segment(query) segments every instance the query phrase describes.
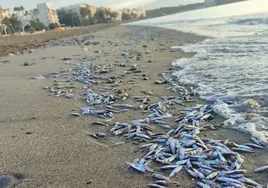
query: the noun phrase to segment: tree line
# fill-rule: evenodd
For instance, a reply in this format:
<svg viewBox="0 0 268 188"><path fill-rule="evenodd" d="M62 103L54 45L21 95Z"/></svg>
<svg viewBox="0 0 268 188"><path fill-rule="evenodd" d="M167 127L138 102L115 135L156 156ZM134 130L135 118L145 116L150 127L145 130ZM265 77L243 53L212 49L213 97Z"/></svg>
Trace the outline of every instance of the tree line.
<svg viewBox="0 0 268 188"><path fill-rule="evenodd" d="M107 8L98 8L97 7L96 12L91 12L91 10L87 7L81 7L79 13L71 10L67 11L63 9L57 11L60 23L70 27L81 26L86 26L94 24L103 23L108 23L116 19L119 13L115 12L114 12ZM124 14L123 12L121 20L128 20L132 19L132 17L125 13Z"/></svg>
<svg viewBox="0 0 268 188"><path fill-rule="evenodd" d="M101 23L108 23L115 20L118 16L118 12L114 12L107 8L96 8L96 12L91 12L88 4L86 7L81 7L79 12L71 11L73 10L68 11L61 9L54 12L54 14L58 14L59 20L60 23L71 27L80 26L84 26ZM23 6L17 6L19 7L14 7L13 11L14 13L9 17L4 18L1 23L7 25L8 29L8 33L13 33L19 31L23 31L21 32L27 31L29 32L40 31L46 28L42 22L38 18L39 13L38 9L34 9L32 13L33 18L29 18L30 12L26 10ZM126 13L122 13L121 20L129 20L135 18L135 15L130 15ZM0 5L0 16L5 10Z"/></svg>
<svg viewBox="0 0 268 188"><path fill-rule="evenodd" d="M37 16L39 13L38 9L34 9L33 14L36 15L36 19L29 19L29 15L30 15L29 11L25 10L26 9L22 6L18 6L20 7L14 7L13 12L14 12L10 17L6 17L2 19L1 24L5 24L8 28L7 29L8 33L13 33L19 31L25 32L26 31L30 32L39 31L40 31L46 28L45 27L43 23L37 18ZM3 9L0 5L0 14L4 13L5 9ZM23 19L19 19L20 16Z"/></svg>

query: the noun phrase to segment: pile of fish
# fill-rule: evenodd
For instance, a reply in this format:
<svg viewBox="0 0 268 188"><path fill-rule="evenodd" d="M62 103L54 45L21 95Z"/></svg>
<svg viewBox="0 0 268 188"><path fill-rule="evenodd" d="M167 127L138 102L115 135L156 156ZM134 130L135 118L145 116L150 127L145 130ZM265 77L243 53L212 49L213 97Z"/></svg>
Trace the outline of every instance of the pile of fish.
<svg viewBox="0 0 268 188"><path fill-rule="evenodd" d="M206 188L211 188L232 187L236 188L251 187L263 187L259 184L251 179L245 177L247 171L242 168L244 161L244 157L238 152L254 152L253 148L263 149L267 146L255 137L251 139L252 143L241 145L229 140L217 140L210 138L199 137L200 132L208 128L215 128L206 122L212 119L215 114L213 105L200 105L185 109L179 117L175 117L167 111L169 105L180 105L188 99L188 96L179 97L175 96L163 96L159 102L150 104L147 96L135 96L134 100L142 102L140 109L142 112L147 114L144 118L127 122L116 122L110 130L111 134L118 136L123 136L127 140L131 140L141 142L140 149L146 153L143 157L127 163L129 167L141 172L151 172L155 182L147 187L163 188L175 183L169 179L174 176L184 169L193 178L197 181L197 187ZM109 94L98 93L86 87L84 95L84 100L87 106L85 108L81 108L81 112L72 114L77 116L89 115L96 116L110 120L114 119L116 113L122 113L131 110L139 110L132 105L128 104L123 104L121 99ZM76 64L77 68L72 71L67 70L57 73L57 81L64 82L78 82L86 84L95 84L93 77L98 68L84 63L82 64ZM106 136L106 134L99 132L90 134L92 137L100 139ZM255 172L261 172L268 169L268 165L256 169ZM156 132L155 127L159 126L164 132ZM169 172L168 177L161 174L161 172ZM173 120L172 126L165 120ZM65 80L59 80L59 76L64 76ZM122 145L125 142L121 142L113 146Z"/></svg>

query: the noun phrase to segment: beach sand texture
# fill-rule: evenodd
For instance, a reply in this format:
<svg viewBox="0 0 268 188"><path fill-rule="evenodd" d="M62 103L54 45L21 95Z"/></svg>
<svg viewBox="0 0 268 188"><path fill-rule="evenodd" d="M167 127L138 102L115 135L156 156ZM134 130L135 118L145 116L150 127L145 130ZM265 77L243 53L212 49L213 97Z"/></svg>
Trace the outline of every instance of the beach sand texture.
<svg viewBox="0 0 268 188"><path fill-rule="evenodd" d="M131 141L117 147L109 147L114 143L125 140L124 138L110 135L102 140L96 140L87 135L92 132L100 131L108 133L110 128L90 124L99 119L91 116L75 117L70 116L71 112L85 106L82 100L82 85L77 85L74 90L75 98L69 99L53 97L43 88L53 84L52 73L64 67L62 59L66 57L76 59L90 59L96 64L116 67L114 71L106 75L119 75L128 70L130 66L135 64L143 69L149 80L143 80L141 74L130 74L125 76L121 86L126 89L130 96L127 103L132 103L131 96L141 95L141 91L153 91L154 95L151 100L159 101L159 97L167 95L175 95L170 91L165 89L168 85L154 85L155 80L162 79L161 73L170 69L172 61L177 58L190 57L195 54L185 53L179 50L171 51L170 46L197 42L203 40L203 37L165 29L146 27L115 26L107 28L87 35L95 36L90 40L101 43L97 45L81 46L53 46L55 41L48 42L50 47L36 49L32 52L13 56L1 57L0 62L0 129L0 141L1 145L0 154L0 175L10 175L16 177L18 181L17 187L69 188L78 187L92 187L96 188L113 187L119 188L136 187L143 187L152 182L150 173L141 174L131 169L126 170L126 162L131 162L145 153L138 149L138 144ZM265 150L257 150L252 154L245 154L246 162L245 168L249 171L249 177L264 185L267 184L268 173L256 174L252 173L255 167L268 163L268 158ZM208 137L224 139L228 138L239 143L249 142L249 136L237 132L224 129L213 131L207 131L200 134ZM173 180L179 183L174 187L194 187L195 183L185 171L175 176ZM116 121L125 122L140 118L142 114L138 112L130 112L116 115ZM142 53L140 60L122 57L121 53L126 49L130 54L137 51ZM38 73L48 78L44 80L35 80L31 79ZM213 122L217 125L221 124L220 118L216 118ZM190 106L203 102L195 98L197 102L186 105ZM22 66L26 62L35 63L30 66ZM127 64L129 67L120 67L119 64ZM92 87L100 88L104 86L100 84ZM102 53L93 53L101 49ZM136 84L129 84L133 79Z"/></svg>

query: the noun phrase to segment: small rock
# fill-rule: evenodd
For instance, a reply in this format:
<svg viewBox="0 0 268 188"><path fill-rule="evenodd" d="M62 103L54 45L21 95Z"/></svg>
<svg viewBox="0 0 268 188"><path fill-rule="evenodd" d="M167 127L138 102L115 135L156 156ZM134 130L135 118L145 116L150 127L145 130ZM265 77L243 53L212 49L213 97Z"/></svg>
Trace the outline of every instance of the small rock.
<svg viewBox="0 0 268 188"><path fill-rule="evenodd" d="M154 95L153 91L145 91L143 92L147 95Z"/></svg>
<svg viewBox="0 0 268 188"><path fill-rule="evenodd" d="M166 84L167 83L166 79L165 81L158 80L154 82L156 83L154 84Z"/></svg>
<svg viewBox="0 0 268 188"><path fill-rule="evenodd" d="M68 93L64 96L67 98L73 99L74 97L74 95L70 93Z"/></svg>
<svg viewBox="0 0 268 188"><path fill-rule="evenodd" d="M22 65L25 66L31 66L32 64L28 62L26 62Z"/></svg>
<svg viewBox="0 0 268 188"><path fill-rule="evenodd" d="M125 93L121 93L117 96L121 98L126 97L127 98L129 96L127 92L123 92Z"/></svg>
<svg viewBox="0 0 268 188"><path fill-rule="evenodd" d="M24 133L27 135L30 135L34 133L30 131L28 131ZM1 187L1 186L0 185L0 187Z"/></svg>
<svg viewBox="0 0 268 188"><path fill-rule="evenodd" d="M8 56L15 56L15 54L11 53L9 53Z"/></svg>
<svg viewBox="0 0 268 188"><path fill-rule="evenodd" d="M148 63L153 63L155 61L152 60L148 60Z"/></svg>
<svg viewBox="0 0 268 188"><path fill-rule="evenodd" d="M15 185L13 184L16 184L16 180L11 176L1 176L0 179L0 188L9 188Z"/></svg>
<svg viewBox="0 0 268 188"><path fill-rule="evenodd" d="M145 48L149 47L147 45L143 45L144 49Z"/></svg>
<svg viewBox="0 0 268 188"><path fill-rule="evenodd" d="M100 42L92 42L92 45L96 45L100 44Z"/></svg>
<svg viewBox="0 0 268 188"><path fill-rule="evenodd" d="M143 80L149 80L149 78L148 77L144 77Z"/></svg>
<svg viewBox="0 0 268 188"><path fill-rule="evenodd" d="M83 51L88 51L88 48L84 48Z"/></svg>

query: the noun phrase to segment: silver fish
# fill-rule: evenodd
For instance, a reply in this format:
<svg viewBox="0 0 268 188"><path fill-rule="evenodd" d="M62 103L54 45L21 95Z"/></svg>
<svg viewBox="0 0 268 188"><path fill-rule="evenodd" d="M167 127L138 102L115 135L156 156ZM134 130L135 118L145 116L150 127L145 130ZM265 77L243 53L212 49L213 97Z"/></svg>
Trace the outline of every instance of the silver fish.
<svg viewBox="0 0 268 188"><path fill-rule="evenodd" d="M166 186L162 186L157 184L148 184L147 186L150 188L166 188Z"/></svg>
<svg viewBox="0 0 268 188"><path fill-rule="evenodd" d="M121 145L122 145L126 142L123 141L121 142L119 142L112 144L112 147L118 146Z"/></svg>
<svg viewBox="0 0 268 188"><path fill-rule="evenodd" d="M197 187L202 188L211 188L211 186L201 182L197 182Z"/></svg>
<svg viewBox="0 0 268 188"><path fill-rule="evenodd" d="M217 177L216 180L217 181L229 183L234 183L242 185L240 184L243 184L239 181L235 179L224 177Z"/></svg>
<svg viewBox="0 0 268 188"><path fill-rule="evenodd" d="M186 167L186 171L190 174L190 176L197 179L198 177L198 175L193 171L187 168Z"/></svg>
<svg viewBox="0 0 268 188"><path fill-rule="evenodd" d="M255 169L254 172L257 173L262 172L266 170L268 170L268 165L261 167Z"/></svg>
<svg viewBox="0 0 268 188"><path fill-rule="evenodd" d="M152 176L154 179L162 180L166 181L170 181L171 180L167 177L163 175L157 173L153 173Z"/></svg>
<svg viewBox="0 0 268 188"><path fill-rule="evenodd" d="M172 177L176 174L181 171L182 167L183 166L178 166L170 173L169 177Z"/></svg>

